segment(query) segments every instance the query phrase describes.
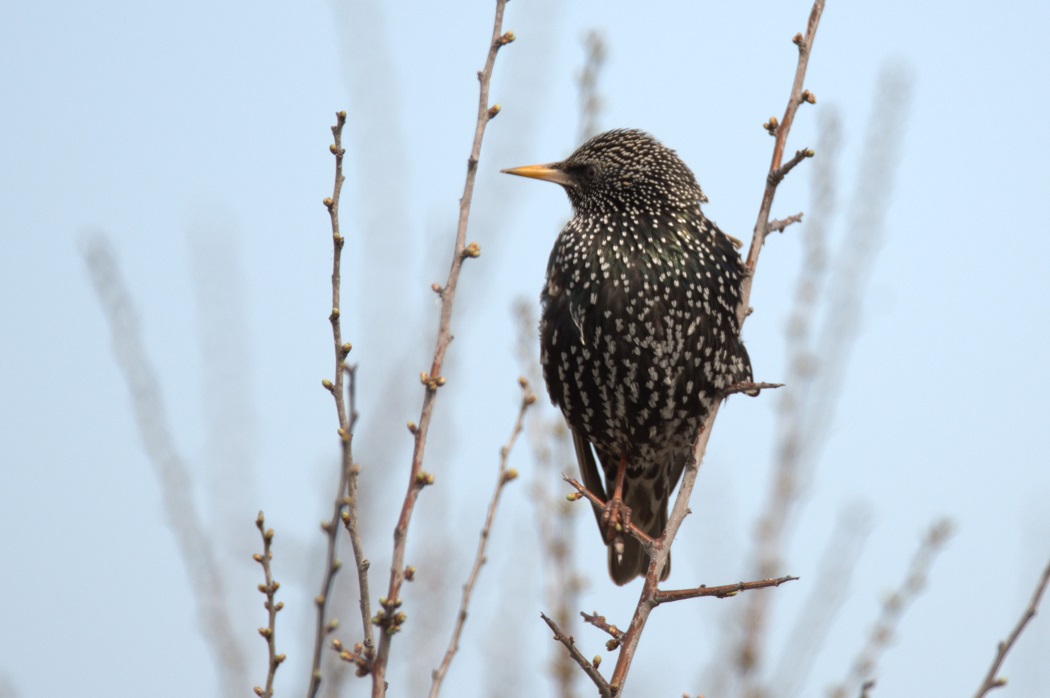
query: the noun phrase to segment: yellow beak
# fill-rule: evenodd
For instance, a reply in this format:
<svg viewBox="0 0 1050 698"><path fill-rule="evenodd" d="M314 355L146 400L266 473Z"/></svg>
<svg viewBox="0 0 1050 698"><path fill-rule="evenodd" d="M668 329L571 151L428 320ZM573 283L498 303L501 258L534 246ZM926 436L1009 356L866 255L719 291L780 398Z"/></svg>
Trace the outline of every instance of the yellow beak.
<svg viewBox="0 0 1050 698"><path fill-rule="evenodd" d="M572 186L573 182L569 175L563 170L554 168L549 165L532 165L527 166L500 170L501 172L514 175L536 179L552 182L565 186Z"/></svg>

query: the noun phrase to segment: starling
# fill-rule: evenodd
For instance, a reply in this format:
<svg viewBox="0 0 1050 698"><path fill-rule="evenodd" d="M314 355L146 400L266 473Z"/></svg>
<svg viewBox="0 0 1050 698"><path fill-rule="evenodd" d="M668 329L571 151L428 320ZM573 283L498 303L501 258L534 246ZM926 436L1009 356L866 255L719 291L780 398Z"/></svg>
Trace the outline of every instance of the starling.
<svg viewBox="0 0 1050 698"><path fill-rule="evenodd" d="M644 131L621 129L598 134L562 162L509 169L502 172L559 183L571 200L573 215L556 240L547 267L540 326L542 368L548 392L570 425L583 484L607 504L594 510L609 553L609 571L618 586L647 573L649 561L641 542L620 532L627 520L652 537L661 537L667 521L669 499L692 452L701 422L731 384L751 380L751 368L736 316L745 271L734 240L703 215L699 204L707 200L690 169L670 150ZM658 576L665 580L670 572L670 559ZM598 472L595 453L604 473L604 483Z"/></svg>

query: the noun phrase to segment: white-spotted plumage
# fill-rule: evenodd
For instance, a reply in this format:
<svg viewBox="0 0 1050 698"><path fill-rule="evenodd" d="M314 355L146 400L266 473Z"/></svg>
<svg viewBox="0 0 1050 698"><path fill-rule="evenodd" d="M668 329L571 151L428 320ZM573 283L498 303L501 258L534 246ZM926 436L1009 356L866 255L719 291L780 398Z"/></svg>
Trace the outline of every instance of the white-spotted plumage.
<svg viewBox="0 0 1050 698"><path fill-rule="evenodd" d="M541 360L549 393L572 427L585 486L599 494L609 491L622 457L627 464L623 498L634 523L654 537L660 535L666 522L668 497L689 457L701 422L728 385L752 379L749 358L740 338L736 315L744 269L732 240L703 215L699 204L707 200L688 167L670 150L641 130L613 130L594 137L564 161L547 166L570 197L574 214L557 239L548 263L547 282L541 297ZM610 574L619 585L645 572L648 563L639 542L627 538L622 556L610 555ZM605 490L595 467L592 445L605 472Z"/></svg>

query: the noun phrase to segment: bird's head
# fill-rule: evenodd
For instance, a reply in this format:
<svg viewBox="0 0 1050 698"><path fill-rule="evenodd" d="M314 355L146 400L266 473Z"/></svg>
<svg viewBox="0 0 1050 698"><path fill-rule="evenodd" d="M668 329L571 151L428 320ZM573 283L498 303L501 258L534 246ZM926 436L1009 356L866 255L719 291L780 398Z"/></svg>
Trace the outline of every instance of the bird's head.
<svg viewBox="0 0 1050 698"><path fill-rule="evenodd" d="M646 132L630 129L618 129L599 134L582 145L564 161L502 170L506 173L554 182L563 186L576 210L597 212L629 208L645 210L655 207L693 207L707 200L693 174L672 149L666 147Z"/></svg>

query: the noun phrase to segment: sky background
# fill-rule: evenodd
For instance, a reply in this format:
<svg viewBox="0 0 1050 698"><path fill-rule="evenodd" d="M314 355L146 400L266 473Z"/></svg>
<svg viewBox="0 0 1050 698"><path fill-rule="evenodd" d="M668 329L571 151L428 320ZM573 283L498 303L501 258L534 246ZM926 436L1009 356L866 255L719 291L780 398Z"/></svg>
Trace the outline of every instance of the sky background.
<svg viewBox="0 0 1050 698"><path fill-rule="evenodd" d="M319 383L331 373L329 226L321 200L331 192L330 124L346 108L344 326L358 368L358 458L374 597L386 586L392 528L409 467L408 419L416 421L438 313L429 284L445 280L492 14L490 3L43 2L0 7L0 294L3 310L0 357L0 696L222 696L216 656L200 629L194 597L82 252L98 233L111 242L160 386L171 433L192 475L192 494L223 572L225 599L247 667L243 695L266 678L255 517L261 508L276 533L274 571L285 607L278 620L279 696L304 692L323 540L316 525L331 509L338 455L332 399ZM888 591L898 586L930 523L947 515L956 529L879 664L875 696L971 695L1025 604L1050 552L1050 385L1046 210L1050 68L1045 58L1050 6L1042 2L831 3L823 15L806 83L818 105L800 110L788 149L816 146L820 124L836 113L841 127L835 216L828 220L829 246L840 251L864 206L885 213L857 280L856 330L826 438L816 451L782 571L802 578L775 591L768 676L820 583L823 553L845 515L866 531L846 595L800 693L815 695L845 677ZM464 269L454 316L454 333L425 467L438 481L422 495L410 535L409 561L420 571L403 595L410 622L394 642L390 695L420 695L443 650L518 398L517 300L536 305L549 250L570 208L558 188L499 175L499 168L563 159L580 143L577 87L587 31L601 30L609 53L599 79L600 127L640 127L680 152L711 199L704 211L730 234L749 240L773 143L760 125L784 109L809 3L574 3L514 0L503 24L519 38L498 57L491 97L504 108L486 132L468 237L483 249ZM523 478L505 491L485 569L444 695L545 695L552 689L545 668L557 650L538 615L545 607L535 505L536 464L524 440L510 456ZM780 396L733 398L721 413L675 553L674 586L733 583L747 576L754 521L766 498ZM628 684L640 696L707 692L740 599L698 600L653 613ZM762 256L744 336L758 380L781 381L788 373L785 339L806 229L799 225L770 240ZM590 514L576 516L578 564L588 581L578 606L626 626L639 588L614 588ZM1035 619L1006 664L1007 697L1050 691L1050 612ZM811 210L811 160L793 172L777 194L774 216ZM900 155L875 188L854 194L863 164L896 148ZM353 587L341 585L341 640L356 642ZM604 651L599 630L575 629L587 657ZM884 71L895 77L896 97L875 97ZM350 678L344 694L364 695L367 684ZM898 134L864 151L870 133Z"/></svg>

